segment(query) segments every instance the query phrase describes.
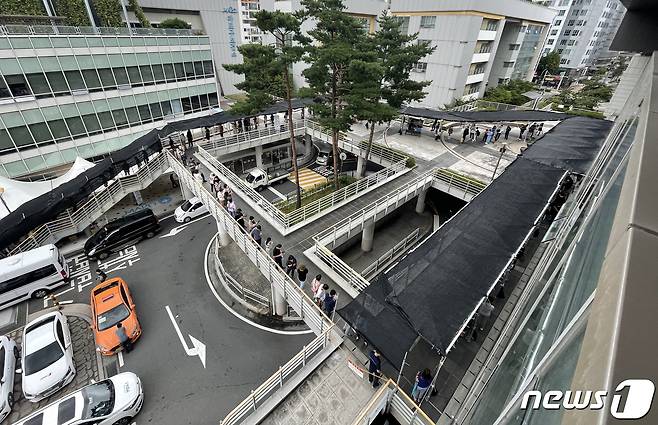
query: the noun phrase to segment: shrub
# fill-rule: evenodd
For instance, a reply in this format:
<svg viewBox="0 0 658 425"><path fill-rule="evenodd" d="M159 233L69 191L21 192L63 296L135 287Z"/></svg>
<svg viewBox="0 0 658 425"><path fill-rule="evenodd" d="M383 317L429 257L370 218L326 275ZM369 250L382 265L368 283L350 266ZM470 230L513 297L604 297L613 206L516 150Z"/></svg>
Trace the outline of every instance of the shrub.
<svg viewBox="0 0 658 425"><path fill-rule="evenodd" d="M2 3L2 13L5 15L22 15L37 16L41 16L46 15L42 0L4 0Z"/></svg>
<svg viewBox="0 0 658 425"><path fill-rule="evenodd" d="M176 17L177 18L173 18L167 19L161 22L158 26L159 28L178 29L190 29L190 27L187 22L181 19Z"/></svg>
<svg viewBox="0 0 658 425"><path fill-rule="evenodd" d="M143 11L137 0L129 0L128 2L129 6L132 10L139 21L142 27L146 28L150 28L151 24L146 16Z"/></svg>
<svg viewBox="0 0 658 425"><path fill-rule="evenodd" d="M100 25L104 27L123 27L124 25L122 18L121 6L118 0L95 0L95 6L96 12L100 20ZM83 11L84 9L84 3L83 5Z"/></svg>

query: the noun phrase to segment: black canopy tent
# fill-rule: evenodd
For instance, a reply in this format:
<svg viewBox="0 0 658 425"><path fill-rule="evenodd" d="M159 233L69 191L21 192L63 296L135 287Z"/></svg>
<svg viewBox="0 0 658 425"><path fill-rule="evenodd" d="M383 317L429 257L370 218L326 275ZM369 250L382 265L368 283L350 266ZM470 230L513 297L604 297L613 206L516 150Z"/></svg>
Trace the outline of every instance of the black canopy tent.
<svg viewBox="0 0 658 425"><path fill-rule="evenodd" d="M59 214L85 200L94 191L111 180L122 171L129 170L132 166L143 163L153 154L162 150L161 139L174 132L222 124L247 117L246 115L236 115L225 112L221 112L210 115L173 122L166 125L161 129L154 129L138 138L124 148L108 153L105 158L75 178L36 198L25 203L0 220L0 250L4 250L18 241L32 230L43 224L55 219ZM257 115L277 113L287 111L287 103L282 101L271 106ZM312 99L294 99L293 104L293 109L299 109L309 104Z"/></svg>
<svg viewBox="0 0 658 425"><path fill-rule="evenodd" d="M453 122L489 122L538 121L560 121L573 117L564 113L536 110L519 110L497 111L471 111L465 112L434 110L433 109L412 107L406 107L401 110L401 114L414 117L443 120Z"/></svg>
<svg viewBox="0 0 658 425"><path fill-rule="evenodd" d="M492 183L457 214L390 269L379 277L355 299L339 311L340 316L375 346L394 367L402 365L405 354L418 336L422 337L443 356L450 350L486 295L490 292L519 250L556 192L563 177L569 172L585 173L594 158L611 126L607 121L579 117L568 119L554 128L526 150L523 156L518 158ZM546 158L547 152L553 156Z"/></svg>

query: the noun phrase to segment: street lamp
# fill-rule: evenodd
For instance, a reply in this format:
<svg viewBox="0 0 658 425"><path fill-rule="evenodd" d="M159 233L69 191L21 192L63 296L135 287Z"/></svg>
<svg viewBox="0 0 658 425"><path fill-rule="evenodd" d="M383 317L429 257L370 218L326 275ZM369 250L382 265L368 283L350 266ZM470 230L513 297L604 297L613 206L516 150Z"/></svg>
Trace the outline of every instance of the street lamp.
<svg viewBox="0 0 658 425"><path fill-rule="evenodd" d="M11 211L5 201L2 197L2 196L5 191L4 187L1 187L0 185L0 200L9 213L11 213Z"/></svg>
<svg viewBox="0 0 658 425"><path fill-rule="evenodd" d="M496 166L492 175L491 180L493 181L496 175L496 173L503 155L507 150L507 144L505 143L503 143L502 147L499 148L500 155L499 156Z"/></svg>

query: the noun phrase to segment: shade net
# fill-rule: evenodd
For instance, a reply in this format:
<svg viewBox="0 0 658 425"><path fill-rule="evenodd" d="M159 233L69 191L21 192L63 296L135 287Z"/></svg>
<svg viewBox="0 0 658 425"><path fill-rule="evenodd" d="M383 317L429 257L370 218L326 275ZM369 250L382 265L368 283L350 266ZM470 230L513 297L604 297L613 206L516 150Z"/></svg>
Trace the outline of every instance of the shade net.
<svg viewBox="0 0 658 425"><path fill-rule="evenodd" d="M480 302L491 290L549 202L565 172L587 170L599 149L610 127L608 122L587 118L570 118L552 129L525 151L524 156L518 158L493 182L456 215L385 273L381 275L354 300L338 311L342 317L377 348L394 366L399 367L406 352L419 335L442 354L446 354L465 325L473 315ZM548 146L535 154L535 150L544 143ZM550 161L544 156L550 151L554 155ZM575 120L562 130L560 126ZM587 148L578 152L580 146Z"/></svg>
<svg viewBox="0 0 658 425"><path fill-rule="evenodd" d="M122 171L128 171L131 167L144 163L153 154L162 151L161 139L174 132L226 123L245 118L245 115L236 115L224 112L173 122L160 129L155 129L138 138L123 148L108 154L104 159L73 179L42 195L24 203L1 220L0 231L0 251L8 248L25 236L32 230L48 222L56 219L59 214L85 200L94 191L114 178ZM285 112L287 109L286 102L278 102L257 115ZM312 100L308 99L294 99L293 104L293 110L309 104Z"/></svg>
<svg viewBox="0 0 658 425"><path fill-rule="evenodd" d="M406 107L401 110L402 114L414 117L443 120L454 122L505 122L526 121L530 122L535 121L559 121L567 119L573 116L564 113L536 110L519 110L497 111L474 111L464 112L435 110L426 108Z"/></svg>

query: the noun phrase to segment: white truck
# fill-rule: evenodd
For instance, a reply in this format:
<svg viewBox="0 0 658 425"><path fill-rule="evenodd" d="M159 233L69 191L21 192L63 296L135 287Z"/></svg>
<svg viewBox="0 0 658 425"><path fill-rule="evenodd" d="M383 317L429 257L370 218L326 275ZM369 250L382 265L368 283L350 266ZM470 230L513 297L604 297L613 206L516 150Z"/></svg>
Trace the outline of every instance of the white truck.
<svg viewBox="0 0 658 425"><path fill-rule="evenodd" d="M263 189L268 186L273 185L277 183L282 183L290 174L284 170L278 171L271 174L266 173L266 172L259 168L255 168L249 171L245 179L252 189L259 191Z"/></svg>

